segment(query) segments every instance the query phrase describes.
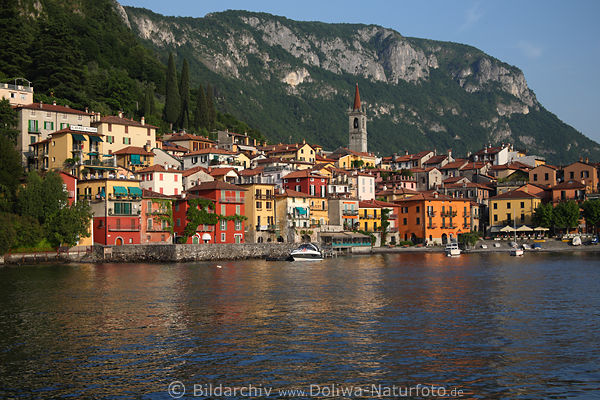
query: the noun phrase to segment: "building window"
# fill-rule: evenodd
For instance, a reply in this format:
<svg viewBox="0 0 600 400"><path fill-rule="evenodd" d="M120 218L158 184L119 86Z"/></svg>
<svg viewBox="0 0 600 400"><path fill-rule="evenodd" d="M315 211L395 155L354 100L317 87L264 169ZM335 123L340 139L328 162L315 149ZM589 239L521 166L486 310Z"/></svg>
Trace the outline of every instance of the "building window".
<svg viewBox="0 0 600 400"><path fill-rule="evenodd" d="M572 171L568 173L570 174L569 175L570 179L574 179L574 172Z"/></svg>
<svg viewBox="0 0 600 400"><path fill-rule="evenodd" d="M226 242L226 235L225 233L221 233L221 242L224 242L222 243Z"/></svg>
<svg viewBox="0 0 600 400"><path fill-rule="evenodd" d="M549 180L549 174L547 173L545 173L544 177L545 175L545 179L546 181Z"/></svg>
<svg viewBox="0 0 600 400"><path fill-rule="evenodd" d="M235 220L235 230L239 231L240 230L242 229L242 222L239 220Z"/></svg>
<svg viewBox="0 0 600 400"><path fill-rule="evenodd" d="M525 216L524 213L521 213L520 220L522 222L526 221L525 220Z"/></svg>
<svg viewBox="0 0 600 400"><path fill-rule="evenodd" d="M124 136L123 140L123 144L125 144L129 145L131 143L131 139L129 138L125 138Z"/></svg>
<svg viewBox="0 0 600 400"><path fill-rule="evenodd" d="M403 218L403 225L407 225L407 218Z"/></svg>
<svg viewBox="0 0 600 400"><path fill-rule="evenodd" d="M147 220L147 230L150 231L152 230L153 218L152 220L151 218Z"/></svg>
<svg viewBox="0 0 600 400"><path fill-rule="evenodd" d="M176 226L179 226L177 227L181 226L181 222L180 218L177 218L176 221Z"/></svg>
<svg viewBox="0 0 600 400"><path fill-rule="evenodd" d="M221 215L226 215L226 205L221 205Z"/></svg>
<svg viewBox="0 0 600 400"><path fill-rule="evenodd" d="M509 202L507 202L507 209L511 209L511 203Z"/></svg>
<svg viewBox="0 0 600 400"><path fill-rule="evenodd" d="M525 202L521 202L520 204L521 208L524 208L525 206Z"/></svg>
<svg viewBox="0 0 600 400"><path fill-rule="evenodd" d="M54 130L54 124L55 123L51 122L46 121L45 123L44 121L44 129L47 130Z"/></svg>
<svg viewBox="0 0 600 400"><path fill-rule="evenodd" d="M420 211L420 206L416 206L416 212L419 213Z"/></svg>
<svg viewBox="0 0 600 400"><path fill-rule="evenodd" d="M499 208L497 207L497 203L493 203L493 209L497 210L495 209Z"/></svg>
<svg viewBox="0 0 600 400"><path fill-rule="evenodd" d="M128 127L126 124L124 128L125 129L125 133L128 133Z"/></svg>
<svg viewBox="0 0 600 400"><path fill-rule="evenodd" d="M266 202L266 208L267 210L271 209L271 202Z"/></svg>
<svg viewBox="0 0 600 400"><path fill-rule="evenodd" d="M493 218L494 216L494 222L497 222L498 220L498 215L494 214Z"/></svg>
<svg viewBox="0 0 600 400"><path fill-rule="evenodd" d="M258 201L256 203L256 208L258 209L262 209L262 202Z"/></svg>
<svg viewBox="0 0 600 400"><path fill-rule="evenodd" d="M112 132L112 125L110 122L108 125L108 131L111 132Z"/></svg>
<svg viewBox="0 0 600 400"><path fill-rule="evenodd" d="M416 224L419 225L420 225L420 217L417 217L416 220Z"/></svg>
<svg viewBox="0 0 600 400"><path fill-rule="evenodd" d="M222 230L226 230L227 228L227 221L225 220L221 220L220 223L220 229Z"/></svg>
<svg viewBox="0 0 600 400"><path fill-rule="evenodd" d="M537 174L533 174L533 180L534 182L537 181Z"/></svg>

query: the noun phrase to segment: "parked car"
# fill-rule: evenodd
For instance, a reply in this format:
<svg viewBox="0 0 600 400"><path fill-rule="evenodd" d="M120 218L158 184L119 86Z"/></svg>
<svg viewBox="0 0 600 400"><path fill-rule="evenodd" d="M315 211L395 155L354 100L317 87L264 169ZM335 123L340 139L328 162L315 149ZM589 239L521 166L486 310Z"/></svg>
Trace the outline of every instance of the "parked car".
<svg viewBox="0 0 600 400"><path fill-rule="evenodd" d="M542 248L541 244L539 243L534 243L532 247L534 251L535 250L538 250Z"/></svg>

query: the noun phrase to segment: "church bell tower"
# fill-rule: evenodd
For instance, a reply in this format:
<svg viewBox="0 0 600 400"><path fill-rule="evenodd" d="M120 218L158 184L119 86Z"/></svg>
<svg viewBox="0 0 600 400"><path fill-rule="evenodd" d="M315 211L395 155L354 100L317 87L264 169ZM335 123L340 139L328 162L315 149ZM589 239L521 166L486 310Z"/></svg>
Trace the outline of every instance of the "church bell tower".
<svg viewBox="0 0 600 400"><path fill-rule="evenodd" d="M366 127L367 119L365 110L361 106L358 84L356 84L354 103L352 108L348 110L349 122L349 144L348 148L353 151L360 152L368 152L367 147L367 129Z"/></svg>

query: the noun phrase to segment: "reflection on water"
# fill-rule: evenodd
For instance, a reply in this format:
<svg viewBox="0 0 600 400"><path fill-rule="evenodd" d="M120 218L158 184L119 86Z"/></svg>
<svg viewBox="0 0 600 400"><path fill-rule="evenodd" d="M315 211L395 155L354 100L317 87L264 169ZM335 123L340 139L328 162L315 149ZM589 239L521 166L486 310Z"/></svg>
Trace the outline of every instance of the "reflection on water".
<svg viewBox="0 0 600 400"><path fill-rule="evenodd" d="M441 254L425 253L331 259L312 263L249 261L221 263L221 270L209 263L172 265L96 265L40 266L0 269L0 397L39 398L69 396L103 398L131 397L168 398L166 388L173 379L189 384L258 385L276 388L306 389L311 385L434 385L463 388L471 398L591 398L600 387L600 352L598 348L600 257L596 254L538 254L516 259L503 254L484 254L448 258Z"/></svg>

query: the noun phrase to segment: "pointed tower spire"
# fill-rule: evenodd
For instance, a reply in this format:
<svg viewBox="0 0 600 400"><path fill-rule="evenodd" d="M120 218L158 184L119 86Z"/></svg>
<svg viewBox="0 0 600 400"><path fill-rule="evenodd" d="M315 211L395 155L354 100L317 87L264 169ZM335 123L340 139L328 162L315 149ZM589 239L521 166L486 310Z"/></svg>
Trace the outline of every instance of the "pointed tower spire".
<svg viewBox="0 0 600 400"><path fill-rule="evenodd" d="M355 95L354 102L353 110L355 111L360 110L361 107L360 98L359 92L358 83L356 83Z"/></svg>

